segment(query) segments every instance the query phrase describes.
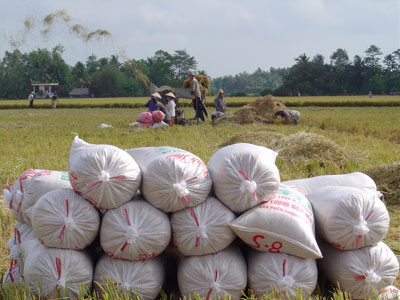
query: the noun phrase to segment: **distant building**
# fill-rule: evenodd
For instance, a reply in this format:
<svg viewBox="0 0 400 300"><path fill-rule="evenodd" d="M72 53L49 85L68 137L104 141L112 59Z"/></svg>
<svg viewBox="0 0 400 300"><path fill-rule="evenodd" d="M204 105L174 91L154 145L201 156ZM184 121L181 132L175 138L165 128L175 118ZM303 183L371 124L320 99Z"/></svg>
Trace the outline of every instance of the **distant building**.
<svg viewBox="0 0 400 300"><path fill-rule="evenodd" d="M73 97L78 97L89 96L89 88L73 88L69 93L70 96Z"/></svg>
<svg viewBox="0 0 400 300"><path fill-rule="evenodd" d="M57 95L57 92L59 88L58 83L31 83L33 92L35 93L35 98L41 99L50 98L54 95Z"/></svg>

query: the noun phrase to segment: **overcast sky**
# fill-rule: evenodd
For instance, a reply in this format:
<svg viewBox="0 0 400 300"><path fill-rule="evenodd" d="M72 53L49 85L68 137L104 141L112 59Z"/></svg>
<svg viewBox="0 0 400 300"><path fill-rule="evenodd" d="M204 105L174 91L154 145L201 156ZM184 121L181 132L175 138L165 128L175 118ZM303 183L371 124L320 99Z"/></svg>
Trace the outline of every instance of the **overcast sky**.
<svg viewBox="0 0 400 300"><path fill-rule="evenodd" d="M0 0L0 57L4 57L4 52L12 50L15 45L23 52L29 52L38 48L51 49L59 43L66 47L63 57L70 66L79 61L85 62L87 57L94 53L98 58L118 55L121 62L127 59L139 59L153 56L156 51L161 49L173 54L175 50L186 49L188 53L196 58L199 70L204 70L212 77L237 74L244 71L252 73L259 67L264 70L268 70L272 67L290 67L295 63L294 59L304 53L311 58L317 54L323 54L326 63L330 61L330 55L338 48L345 49L351 59L356 55L364 56L365 50L372 44L377 45L386 55L400 48L400 0L218 0L203 0L197 1L169 0ZM102 29L111 32L111 37L85 42L69 30L73 24L79 24L91 31ZM45 16L63 10L72 20L67 24L60 20L52 24L46 41L40 32L46 28L42 23ZM29 30L23 23L29 19Z"/></svg>

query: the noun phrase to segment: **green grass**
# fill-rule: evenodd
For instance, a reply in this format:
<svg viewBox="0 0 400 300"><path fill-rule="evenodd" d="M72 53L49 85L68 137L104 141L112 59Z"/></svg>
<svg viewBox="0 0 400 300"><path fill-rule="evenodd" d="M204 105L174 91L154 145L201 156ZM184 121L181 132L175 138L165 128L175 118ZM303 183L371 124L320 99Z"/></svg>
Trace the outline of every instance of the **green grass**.
<svg viewBox="0 0 400 300"><path fill-rule="evenodd" d="M348 106L352 107L357 106L372 106L376 107L393 106L400 106L400 96L374 96L372 99L367 96L321 96L319 97L276 97L284 102L288 107L319 106L325 107ZM88 108L92 107L109 108L119 108L117 107L133 108L144 107L144 105L149 99L149 97L121 97L117 98L60 98L57 106L60 108ZM0 100L0 109L13 109L28 108L29 101L25 99L19 100ZM225 97L229 107L240 107L255 100L259 96L250 96L246 97ZM34 104L34 108L39 109L50 108L51 104L51 99L35 99ZM180 99L180 104L187 107L191 106L191 99ZM207 96L207 103L212 106L215 96Z"/></svg>
<svg viewBox="0 0 400 300"><path fill-rule="evenodd" d="M348 161L343 165L327 164L321 165L318 160L310 161L300 160L296 162L288 162L278 157L277 163L283 180L328 174L339 174L366 170L371 167L400 161L400 107L357 107L300 107L301 117L299 126L269 125L229 125L212 127L210 120L198 126L176 126L162 130L129 127L143 109L118 108L56 109L44 109L24 110L18 109L0 110L0 185L4 190L7 177L12 183L25 169L34 168L57 170L67 170L69 149L75 133L78 133L81 138L90 143L103 144L111 144L124 149L137 147L166 145L178 147L194 153L207 163L211 156L219 149L221 144L237 133L264 131L272 131L287 135L305 131L321 135L329 139L345 150L360 153L360 158ZM0 272L3 274L9 262L6 241L11 234L14 221L4 203L0 208ZM398 256L400 252L400 205L389 206L391 218L391 227L385 241ZM102 123L111 124L114 128L95 129L94 126ZM194 116L193 108L185 108L185 117L189 118ZM148 98L127 100L125 101L144 101ZM400 286L399 279L395 285Z"/></svg>

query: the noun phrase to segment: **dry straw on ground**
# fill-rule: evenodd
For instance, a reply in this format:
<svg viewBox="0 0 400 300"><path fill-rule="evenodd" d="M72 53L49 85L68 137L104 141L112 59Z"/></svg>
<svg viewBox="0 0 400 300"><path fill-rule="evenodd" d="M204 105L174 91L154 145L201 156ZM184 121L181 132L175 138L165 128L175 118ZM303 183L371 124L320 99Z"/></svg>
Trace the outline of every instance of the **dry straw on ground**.
<svg viewBox="0 0 400 300"><path fill-rule="evenodd" d="M260 122L265 123L275 123L275 112L286 108L284 104L279 100L270 95L262 97L258 98L251 103L243 107L239 110L234 113L227 113L223 116L215 120L215 124L225 123L248 124Z"/></svg>
<svg viewBox="0 0 400 300"><path fill-rule="evenodd" d="M324 137L324 136L313 133L299 132L287 136L282 134L271 131L261 131L259 132L247 132L236 134L221 146L224 146L236 143L251 143L269 148L279 153L279 158L287 162L297 162L300 160L307 162L313 160L318 160L321 164L329 162L330 163L339 166L343 166L347 160L358 160L364 156L361 153L348 151L342 148L332 141Z"/></svg>
<svg viewBox="0 0 400 300"><path fill-rule="evenodd" d="M381 191L384 195L384 199L386 203L391 204L400 204L400 161L392 164L388 164L376 167L372 167L365 172L376 182L379 191Z"/></svg>

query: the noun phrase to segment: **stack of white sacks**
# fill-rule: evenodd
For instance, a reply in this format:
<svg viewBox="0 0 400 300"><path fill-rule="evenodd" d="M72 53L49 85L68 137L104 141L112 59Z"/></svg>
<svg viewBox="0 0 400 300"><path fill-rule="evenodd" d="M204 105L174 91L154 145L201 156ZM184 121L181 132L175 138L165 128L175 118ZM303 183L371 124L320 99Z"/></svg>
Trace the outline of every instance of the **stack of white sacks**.
<svg viewBox="0 0 400 300"><path fill-rule="evenodd" d="M315 288L318 276L316 259L324 257L320 266L332 282L339 282L341 287L358 296L374 295L365 283L372 282L377 291L393 283L398 271L397 259L381 241L388 231L389 221L387 210L378 197L375 184L368 176L360 173L286 182L281 184L278 170L275 164L277 153L264 147L241 143L222 148L212 156L207 167L201 159L189 152L171 147L154 147L136 148L125 151L113 146L89 144L76 137L72 143L69 159L69 173L56 171L28 170L10 187L4 191L4 199L18 220L13 237L9 240L11 265L4 277L5 282L21 282L38 295L39 280L43 295L58 294L75 298L85 294L92 288L102 294L102 286L112 283L118 290L136 293L146 299L156 299L161 289L168 290L166 276L174 273L171 267L176 264L176 282L182 296L192 296L196 293L210 300L228 295L237 300L248 287L258 296L268 292L292 298L298 294L311 295ZM316 242L315 229L320 236L344 252ZM354 261L360 262L359 273L352 275ZM361 183L360 176L369 182L365 186ZM98 245L103 250L89 251ZM352 279L348 286L342 284ZM342 273L351 273L345 278ZM336 255L341 255L339 263Z"/></svg>
<svg viewBox="0 0 400 300"><path fill-rule="evenodd" d="M399 269L399 264L395 255L383 241L388 231L390 219L388 212L384 204L380 199L381 194L377 190L376 185L372 179L363 173L353 173L344 175L328 175L285 182L285 184L298 188L310 201L313 207L316 223L317 234L320 238L319 243L324 258L318 261L321 271L330 281L349 293L356 299L371 298L377 295L377 292L392 284L398 275Z"/></svg>

